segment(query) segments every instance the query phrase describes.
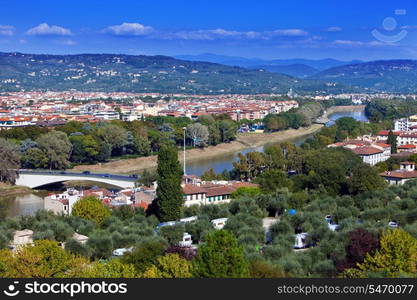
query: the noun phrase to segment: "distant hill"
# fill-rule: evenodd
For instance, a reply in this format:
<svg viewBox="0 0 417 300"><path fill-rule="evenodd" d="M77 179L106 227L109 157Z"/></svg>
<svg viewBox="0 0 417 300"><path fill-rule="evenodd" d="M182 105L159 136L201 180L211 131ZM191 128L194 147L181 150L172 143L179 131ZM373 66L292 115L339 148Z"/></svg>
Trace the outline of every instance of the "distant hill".
<svg viewBox="0 0 417 300"><path fill-rule="evenodd" d="M197 55L181 55L175 56L175 58L193 61L204 61L223 64L239 66L244 67L267 66L277 66L300 65L298 64L306 65L313 68L321 71L330 68L350 64L361 63L362 61L358 60L346 61L342 61L329 58L316 60L308 59L276 59L268 60L257 58L246 58L234 56L227 56L208 53Z"/></svg>
<svg viewBox="0 0 417 300"><path fill-rule="evenodd" d="M303 92L337 90L342 87L329 85L312 80L305 81L286 75L268 72L264 70L248 69L207 62L187 61L165 56L160 56L97 54L63 55L39 55L16 53L0 53L0 91L41 90L64 90L75 89L85 91L97 91L110 92L114 91L204 94L235 93L286 93L291 87L298 93Z"/></svg>
<svg viewBox="0 0 417 300"><path fill-rule="evenodd" d="M228 56L205 53L206 54L194 55L182 55L174 56L177 58L192 61L204 61L223 64L233 66L238 66L248 68L261 68L271 72L284 74L301 78L307 77L324 70L334 67L351 64L359 63L363 62L358 60L346 61L341 61L329 58L317 60L303 59L278 59L268 60L256 58L246 58L234 56Z"/></svg>
<svg viewBox="0 0 417 300"><path fill-rule="evenodd" d="M300 78L305 78L313 75L319 72L319 70L304 64L292 64L290 65L265 65L250 67L248 68L255 69L263 69L270 72L279 73L288 75Z"/></svg>
<svg viewBox="0 0 417 300"><path fill-rule="evenodd" d="M346 84L370 91L383 91L390 92L413 93L417 92L417 60L381 60L379 61L375 61L357 64L352 64L329 69L309 77L311 79L332 83Z"/></svg>

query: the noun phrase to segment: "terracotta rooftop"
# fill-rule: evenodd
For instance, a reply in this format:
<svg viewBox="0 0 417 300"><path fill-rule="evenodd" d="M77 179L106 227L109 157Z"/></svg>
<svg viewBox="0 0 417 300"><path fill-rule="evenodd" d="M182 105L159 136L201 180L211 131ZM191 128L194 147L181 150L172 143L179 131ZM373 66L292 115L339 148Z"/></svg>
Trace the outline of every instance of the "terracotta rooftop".
<svg viewBox="0 0 417 300"><path fill-rule="evenodd" d="M397 171L388 171L381 173L380 172L380 176L385 177L397 178L402 179L406 179L417 178L417 171L395 170Z"/></svg>
<svg viewBox="0 0 417 300"><path fill-rule="evenodd" d="M380 153L384 152L383 151L379 149L372 147L360 147L351 150L352 152L358 155L372 155Z"/></svg>

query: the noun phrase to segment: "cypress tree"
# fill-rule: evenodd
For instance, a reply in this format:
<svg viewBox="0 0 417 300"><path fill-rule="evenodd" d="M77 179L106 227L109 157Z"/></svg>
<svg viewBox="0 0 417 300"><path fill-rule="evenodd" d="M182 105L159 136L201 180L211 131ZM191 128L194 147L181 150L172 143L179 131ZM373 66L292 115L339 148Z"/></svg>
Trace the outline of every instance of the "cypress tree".
<svg viewBox="0 0 417 300"><path fill-rule="evenodd" d="M388 135L387 143L391 145L391 152L392 154L397 153L397 138L391 130Z"/></svg>
<svg viewBox="0 0 417 300"><path fill-rule="evenodd" d="M176 148L172 146L163 146L158 153L157 181L158 185L157 190L157 198L156 202L158 215L161 221L167 221L178 220L181 216L183 205L183 193L181 183L183 173L178 158L178 153Z"/></svg>

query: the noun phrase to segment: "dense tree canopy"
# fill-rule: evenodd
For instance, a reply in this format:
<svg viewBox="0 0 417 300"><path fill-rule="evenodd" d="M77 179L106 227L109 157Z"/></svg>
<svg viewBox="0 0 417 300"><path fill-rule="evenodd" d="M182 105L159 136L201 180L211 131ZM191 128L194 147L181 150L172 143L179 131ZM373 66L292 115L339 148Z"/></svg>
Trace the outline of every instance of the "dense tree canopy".
<svg viewBox="0 0 417 300"><path fill-rule="evenodd" d="M14 184L18 176L17 170L20 168L20 159L18 147L14 144L10 142L3 138L0 138L0 182L4 182Z"/></svg>

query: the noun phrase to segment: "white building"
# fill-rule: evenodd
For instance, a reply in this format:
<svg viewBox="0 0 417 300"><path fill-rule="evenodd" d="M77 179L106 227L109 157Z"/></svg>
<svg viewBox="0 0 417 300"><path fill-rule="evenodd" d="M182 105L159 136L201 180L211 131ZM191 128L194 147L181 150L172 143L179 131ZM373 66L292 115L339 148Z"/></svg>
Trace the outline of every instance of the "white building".
<svg viewBox="0 0 417 300"><path fill-rule="evenodd" d="M404 184L407 181L411 179L416 179L417 177L417 171L415 171L415 163L413 162L401 162L400 164L400 168L399 170L391 171L387 171L380 174L389 184L400 185Z"/></svg>
<svg viewBox="0 0 417 300"><path fill-rule="evenodd" d="M361 140L357 139L358 140L349 140L328 145L328 147L343 147L350 150L354 153L362 158L363 162L368 164L372 166L380 162L385 161L390 158L391 152L391 145L380 142L374 142L370 140L364 140L366 139Z"/></svg>

